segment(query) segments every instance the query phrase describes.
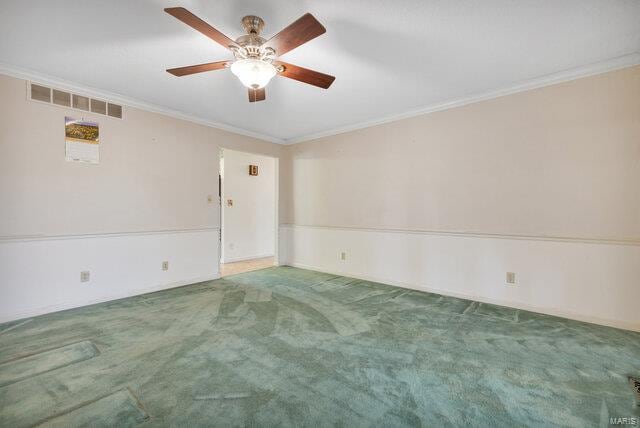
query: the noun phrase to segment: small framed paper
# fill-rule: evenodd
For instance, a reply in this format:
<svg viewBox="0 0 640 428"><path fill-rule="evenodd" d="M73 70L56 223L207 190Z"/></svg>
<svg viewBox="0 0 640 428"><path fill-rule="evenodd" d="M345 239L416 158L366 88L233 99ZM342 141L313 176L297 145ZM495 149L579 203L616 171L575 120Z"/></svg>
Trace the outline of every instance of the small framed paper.
<svg viewBox="0 0 640 428"><path fill-rule="evenodd" d="M66 161L83 162L97 164L99 163L99 123L74 119L69 117L65 117L65 145Z"/></svg>

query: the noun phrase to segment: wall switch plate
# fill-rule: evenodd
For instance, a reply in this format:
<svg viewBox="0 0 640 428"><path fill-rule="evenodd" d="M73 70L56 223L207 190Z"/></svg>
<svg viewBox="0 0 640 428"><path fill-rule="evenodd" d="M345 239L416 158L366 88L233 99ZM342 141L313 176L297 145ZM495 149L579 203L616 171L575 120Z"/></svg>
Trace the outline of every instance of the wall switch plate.
<svg viewBox="0 0 640 428"><path fill-rule="evenodd" d="M509 284L515 284L516 281L515 274L514 272L507 272L506 275L506 282Z"/></svg>
<svg viewBox="0 0 640 428"><path fill-rule="evenodd" d="M163 261L162 264L162 269L163 271L167 271L169 268L169 262L167 261Z"/></svg>
<svg viewBox="0 0 640 428"><path fill-rule="evenodd" d="M80 274L80 281L83 282L89 282L90 278L90 271L82 271Z"/></svg>
<svg viewBox="0 0 640 428"><path fill-rule="evenodd" d="M342 251L339 255L339 259L342 261L346 261L347 256L346 252Z"/></svg>
<svg viewBox="0 0 640 428"><path fill-rule="evenodd" d="M207 200L208 204L212 204L213 202L213 197L212 195L208 195L207 198Z"/></svg>

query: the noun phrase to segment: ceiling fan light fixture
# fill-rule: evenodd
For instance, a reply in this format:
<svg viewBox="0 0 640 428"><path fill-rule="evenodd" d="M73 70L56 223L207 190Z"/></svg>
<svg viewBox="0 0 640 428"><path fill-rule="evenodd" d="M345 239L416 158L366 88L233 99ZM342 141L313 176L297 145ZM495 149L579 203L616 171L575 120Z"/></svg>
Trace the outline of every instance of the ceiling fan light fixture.
<svg viewBox="0 0 640 428"><path fill-rule="evenodd" d="M250 59L241 59L234 62L231 66L231 70L234 75L237 76L244 86L251 89L259 89L264 88L277 73L276 68L269 62L258 59L248 58Z"/></svg>
<svg viewBox="0 0 640 428"><path fill-rule="evenodd" d="M243 18L242 23L247 34L242 35L234 40L228 37L183 7L164 8L165 12L211 39L220 45L230 50L236 61L219 61L167 69L168 73L178 77L227 68L248 88L249 102L265 101L265 87L275 75L291 79L325 89L329 88L335 79L335 77L302 67L282 62L278 57L325 33L326 29L322 25L313 15L307 13L267 40L260 35L264 26L264 21L258 16L250 15Z"/></svg>

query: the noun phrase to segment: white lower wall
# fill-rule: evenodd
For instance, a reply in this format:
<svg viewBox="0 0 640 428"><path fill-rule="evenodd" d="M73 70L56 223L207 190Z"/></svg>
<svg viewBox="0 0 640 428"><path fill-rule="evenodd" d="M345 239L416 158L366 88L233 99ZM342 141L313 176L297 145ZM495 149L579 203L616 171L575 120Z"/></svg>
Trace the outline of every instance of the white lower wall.
<svg viewBox="0 0 640 428"><path fill-rule="evenodd" d="M372 280L395 285L502 305L632 330L640 331L640 317L637 306L640 301L640 244L601 241L516 237L410 231L398 231L283 225L280 229L280 263L288 265ZM507 285L505 279L507 271L516 272L516 285ZM346 261L341 261L339 255L344 250L347 254Z"/></svg>
<svg viewBox="0 0 640 428"><path fill-rule="evenodd" d="M194 230L151 232L2 240L0 244L0 322L8 321L41 314L125 297L162 289L218 278L218 228ZM90 270L90 282L80 283L80 271ZM162 271L162 261L169 261L169 271Z"/></svg>

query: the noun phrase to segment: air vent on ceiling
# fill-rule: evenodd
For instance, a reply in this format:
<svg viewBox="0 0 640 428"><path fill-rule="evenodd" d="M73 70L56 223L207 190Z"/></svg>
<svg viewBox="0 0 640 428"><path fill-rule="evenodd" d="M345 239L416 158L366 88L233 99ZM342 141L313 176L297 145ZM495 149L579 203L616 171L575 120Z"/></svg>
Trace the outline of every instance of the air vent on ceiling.
<svg viewBox="0 0 640 428"><path fill-rule="evenodd" d="M107 111L106 102L101 100L91 99L91 111L95 113L104 114L106 114Z"/></svg>
<svg viewBox="0 0 640 428"><path fill-rule="evenodd" d="M75 94L72 95L73 101L73 107L77 109L88 111L89 111L89 98Z"/></svg>
<svg viewBox="0 0 640 428"><path fill-rule="evenodd" d="M69 107L71 106L71 95L70 93L54 89L53 92L53 103L57 105Z"/></svg>
<svg viewBox="0 0 640 428"><path fill-rule="evenodd" d="M113 117L122 119L122 106L120 105L111 103L107 101L90 98L90 97L48 87L34 83L28 83L29 98L32 100L80 110Z"/></svg>
<svg viewBox="0 0 640 428"><path fill-rule="evenodd" d="M31 84L31 98L35 100L49 103L51 100L51 89L47 87L42 86L35 84Z"/></svg>
<svg viewBox="0 0 640 428"><path fill-rule="evenodd" d="M118 118L122 118L122 106L110 103L108 105L108 115L114 117Z"/></svg>

